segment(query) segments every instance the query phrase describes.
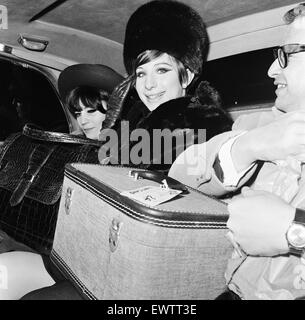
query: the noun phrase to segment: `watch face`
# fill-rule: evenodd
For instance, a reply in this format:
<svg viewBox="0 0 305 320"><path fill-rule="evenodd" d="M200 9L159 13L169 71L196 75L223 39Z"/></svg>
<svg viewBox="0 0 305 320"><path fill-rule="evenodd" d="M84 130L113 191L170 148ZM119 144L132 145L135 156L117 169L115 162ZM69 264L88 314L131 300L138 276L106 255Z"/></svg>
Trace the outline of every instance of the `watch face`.
<svg viewBox="0 0 305 320"><path fill-rule="evenodd" d="M287 232L287 239L289 243L292 247L299 248L305 248L305 226L301 224L293 223L289 228Z"/></svg>

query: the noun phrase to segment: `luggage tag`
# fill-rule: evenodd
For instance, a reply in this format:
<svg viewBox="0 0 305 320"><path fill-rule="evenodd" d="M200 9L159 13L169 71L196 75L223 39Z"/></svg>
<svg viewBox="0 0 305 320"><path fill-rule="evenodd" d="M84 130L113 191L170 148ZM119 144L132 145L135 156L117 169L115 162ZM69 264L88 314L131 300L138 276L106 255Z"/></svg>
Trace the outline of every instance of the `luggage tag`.
<svg viewBox="0 0 305 320"><path fill-rule="evenodd" d="M151 206L155 206L171 199L183 192L180 190L170 189L167 184L165 179L161 182L164 183L158 187L159 186L148 186L142 187L132 190L121 192L121 195L125 196L138 201L146 205Z"/></svg>

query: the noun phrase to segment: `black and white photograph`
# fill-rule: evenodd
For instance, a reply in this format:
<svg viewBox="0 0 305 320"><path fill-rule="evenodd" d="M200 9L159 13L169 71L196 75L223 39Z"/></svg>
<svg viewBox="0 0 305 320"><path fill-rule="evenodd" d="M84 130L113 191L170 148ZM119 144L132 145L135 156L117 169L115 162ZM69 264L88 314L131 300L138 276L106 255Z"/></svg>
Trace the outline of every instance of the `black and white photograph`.
<svg viewBox="0 0 305 320"><path fill-rule="evenodd" d="M270 301L283 300L305 300L305 166L305 45L305 3L289 0L0 0L0 300L100 300L100 316L104 319L180 318L203 319L206 301L217 310L219 301L232 300Z"/></svg>

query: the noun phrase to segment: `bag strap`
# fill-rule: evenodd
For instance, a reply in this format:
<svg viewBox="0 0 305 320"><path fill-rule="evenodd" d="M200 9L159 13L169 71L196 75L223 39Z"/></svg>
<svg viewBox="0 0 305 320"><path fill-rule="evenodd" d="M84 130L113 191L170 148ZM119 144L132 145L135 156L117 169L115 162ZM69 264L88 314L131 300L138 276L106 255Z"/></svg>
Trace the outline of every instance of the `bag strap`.
<svg viewBox="0 0 305 320"><path fill-rule="evenodd" d="M4 142L0 147L0 169L1 167L2 161L7 151L10 147L16 140L22 136L22 133L20 132L12 134L4 141Z"/></svg>
<svg viewBox="0 0 305 320"><path fill-rule="evenodd" d="M96 146L100 146L103 144L102 141L94 140L84 137L77 135L75 135L64 133L47 131L41 130L37 128L32 124L27 123L24 127L23 130L23 134L28 137L38 140L54 142L66 143L83 144Z"/></svg>
<svg viewBox="0 0 305 320"><path fill-rule="evenodd" d="M183 194L188 194L189 192L187 187L178 181L166 175L161 172L148 170L142 171L144 170L130 170L129 172L129 176L135 178L136 180L140 178L154 181L162 185L163 184L167 183L166 184L169 188L182 191Z"/></svg>
<svg viewBox="0 0 305 320"><path fill-rule="evenodd" d="M10 205L15 206L19 204L22 200L26 194L35 178L42 167L46 162L52 153L57 147L57 145L49 145L38 144L34 149L31 154L29 158L28 166L26 172L22 174L20 181L13 193L10 199Z"/></svg>

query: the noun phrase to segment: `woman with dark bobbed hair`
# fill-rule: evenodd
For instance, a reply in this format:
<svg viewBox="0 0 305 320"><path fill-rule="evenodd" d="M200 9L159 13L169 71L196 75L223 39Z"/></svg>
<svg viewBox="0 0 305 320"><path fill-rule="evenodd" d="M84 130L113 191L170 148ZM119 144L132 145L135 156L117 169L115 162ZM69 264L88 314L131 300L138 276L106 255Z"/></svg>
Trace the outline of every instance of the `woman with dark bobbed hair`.
<svg viewBox="0 0 305 320"><path fill-rule="evenodd" d="M108 99L115 86L119 84L124 78L114 70L104 65L90 64L77 64L68 67L61 72L58 81L59 94L78 124L78 129L71 133L77 135L82 135L89 139L97 140L107 111L107 105ZM41 253L14 241L6 235L0 234L1 249L7 244L9 252L0 253L0 264L4 271L0 270L0 276L5 274L8 286L0 286L0 299L18 299L25 294L36 289L54 284L59 281L65 288L65 294L70 297L76 298L79 296L67 282L60 282L65 279L61 274L53 265L47 252Z"/></svg>
<svg viewBox="0 0 305 320"><path fill-rule="evenodd" d="M107 105L109 97L113 90L124 78L114 70L104 65L96 64L76 64L66 68L60 75L58 81L58 87L60 95L71 113L77 121L79 129L71 133L74 134L81 134L90 139L97 140L102 126L102 124L106 117Z"/></svg>
<svg viewBox="0 0 305 320"><path fill-rule="evenodd" d="M101 130L103 121L105 120L107 108L107 102L109 98L109 94L105 91L97 88L91 87L77 87L68 94L67 99L67 106L70 111L74 116L77 121L81 131L74 131L73 134L84 134L87 138L92 139L98 139L100 131Z"/></svg>

